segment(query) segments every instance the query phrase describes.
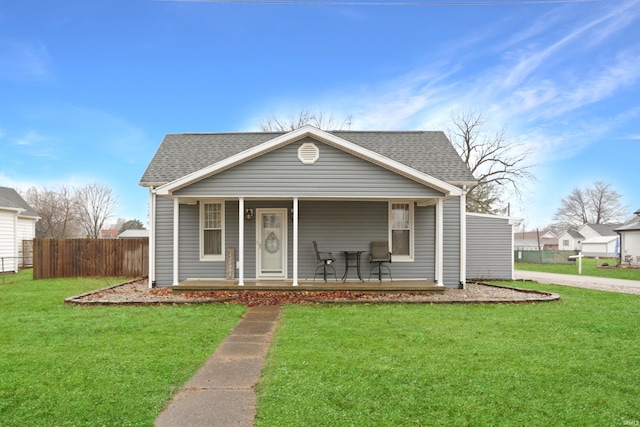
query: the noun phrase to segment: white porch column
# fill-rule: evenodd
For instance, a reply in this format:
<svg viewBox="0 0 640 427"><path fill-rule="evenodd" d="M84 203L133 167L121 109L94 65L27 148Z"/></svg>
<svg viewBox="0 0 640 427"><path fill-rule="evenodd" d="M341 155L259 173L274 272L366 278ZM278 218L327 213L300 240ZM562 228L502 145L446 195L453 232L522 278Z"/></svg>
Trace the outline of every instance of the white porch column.
<svg viewBox="0 0 640 427"><path fill-rule="evenodd" d="M298 219L298 199L296 196L293 200L293 286L298 286L298 228L299 224Z"/></svg>
<svg viewBox="0 0 640 427"><path fill-rule="evenodd" d="M239 286L244 286L244 209L244 198L240 197L239 200L239 210L238 214L239 226L239 251L238 255L239 277Z"/></svg>
<svg viewBox="0 0 640 427"><path fill-rule="evenodd" d="M150 214L149 247L149 268L148 273L149 277L148 282L148 287L152 288L154 283L156 279L155 268L155 262L156 256L155 252L156 232L156 197L155 190L152 186L149 187L150 201Z"/></svg>
<svg viewBox="0 0 640 427"><path fill-rule="evenodd" d="M173 228L173 284L174 286L179 284L179 273L178 269L179 257L179 199L174 197Z"/></svg>
<svg viewBox="0 0 640 427"><path fill-rule="evenodd" d="M460 241L460 283L463 289L466 287L466 254L467 250L466 217L466 191L460 198Z"/></svg>
<svg viewBox="0 0 640 427"><path fill-rule="evenodd" d="M443 224L443 199L438 199L436 206L436 235L435 237L436 243L435 276L436 281L439 286L444 286L443 269L443 258L444 260L443 251L444 247L443 240L444 229Z"/></svg>

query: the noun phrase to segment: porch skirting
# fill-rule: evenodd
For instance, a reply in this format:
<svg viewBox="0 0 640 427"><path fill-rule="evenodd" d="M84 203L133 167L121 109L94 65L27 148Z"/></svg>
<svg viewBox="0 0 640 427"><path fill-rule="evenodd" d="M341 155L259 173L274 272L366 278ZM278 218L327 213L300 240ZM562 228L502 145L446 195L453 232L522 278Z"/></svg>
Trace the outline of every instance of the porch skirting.
<svg viewBox="0 0 640 427"><path fill-rule="evenodd" d="M446 286L438 286L435 282L424 280L367 281L363 282L359 281L321 281L298 280L298 286L293 286L293 280L272 281L268 280L245 280L243 286L239 286L238 281L216 280L187 280L171 287L173 293L179 293L199 291L276 291L297 292L320 291L349 291L394 293L415 292L444 292Z"/></svg>

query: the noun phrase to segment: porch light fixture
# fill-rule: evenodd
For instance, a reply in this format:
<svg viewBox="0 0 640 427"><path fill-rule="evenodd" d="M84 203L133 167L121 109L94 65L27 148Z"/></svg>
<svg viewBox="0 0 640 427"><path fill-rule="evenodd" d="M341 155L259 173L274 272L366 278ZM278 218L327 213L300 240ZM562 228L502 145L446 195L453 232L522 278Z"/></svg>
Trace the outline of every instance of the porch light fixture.
<svg viewBox="0 0 640 427"><path fill-rule="evenodd" d="M253 213L253 209L245 209L245 219L248 221L252 220L254 215Z"/></svg>

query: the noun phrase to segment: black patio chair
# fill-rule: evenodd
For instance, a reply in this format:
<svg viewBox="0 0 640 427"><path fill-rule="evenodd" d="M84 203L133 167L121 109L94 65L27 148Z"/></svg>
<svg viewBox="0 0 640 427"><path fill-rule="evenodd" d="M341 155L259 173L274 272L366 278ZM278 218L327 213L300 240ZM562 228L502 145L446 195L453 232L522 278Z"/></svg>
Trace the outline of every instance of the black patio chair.
<svg viewBox="0 0 640 427"><path fill-rule="evenodd" d="M329 252L320 252L316 241L313 241L314 249L316 254L317 260L318 265L314 273L314 282L315 280L319 269L323 269L323 278L326 283L327 281L327 269L331 269L337 282L337 276L335 268L331 264L336 261L335 257Z"/></svg>
<svg viewBox="0 0 640 427"><path fill-rule="evenodd" d="M393 262L391 258L392 254L388 249L388 244L387 240L382 242L371 242L370 263L374 264L370 270L369 279L370 282L372 273L377 269L378 280L381 281L383 275L389 275L391 281L392 277L390 267L384 264ZM386 269L386 272L383 272L383 269Z"/></svg>

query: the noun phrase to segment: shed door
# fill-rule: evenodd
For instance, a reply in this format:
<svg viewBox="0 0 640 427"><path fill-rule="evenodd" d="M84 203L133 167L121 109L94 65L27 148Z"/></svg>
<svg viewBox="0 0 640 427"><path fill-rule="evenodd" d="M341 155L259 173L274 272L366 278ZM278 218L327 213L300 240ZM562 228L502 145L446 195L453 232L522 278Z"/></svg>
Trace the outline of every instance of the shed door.
<svg viewBox="0 0 640 427"><path fill-rule="evenodd" d="M257 209L257 216L258 220L256 224L257 247L255 252L258 254L257 265L257 278L265 278L282 279L286 278L287 264L287 209Z"/></svg>

